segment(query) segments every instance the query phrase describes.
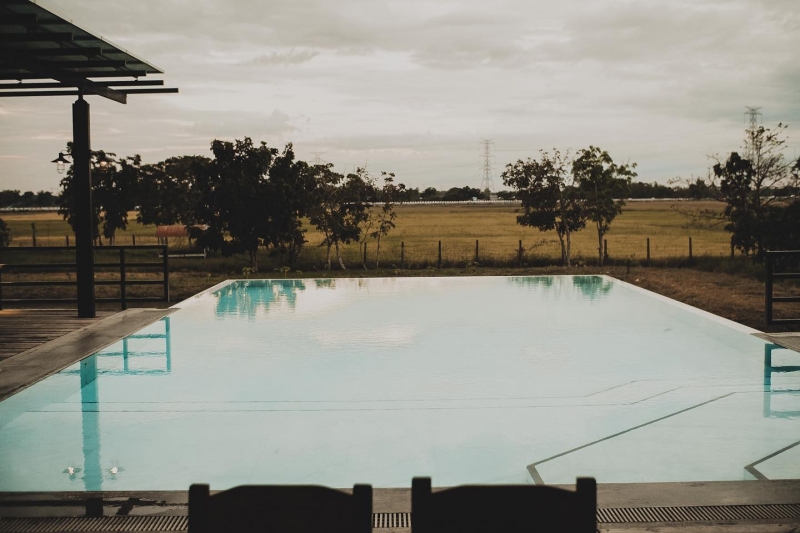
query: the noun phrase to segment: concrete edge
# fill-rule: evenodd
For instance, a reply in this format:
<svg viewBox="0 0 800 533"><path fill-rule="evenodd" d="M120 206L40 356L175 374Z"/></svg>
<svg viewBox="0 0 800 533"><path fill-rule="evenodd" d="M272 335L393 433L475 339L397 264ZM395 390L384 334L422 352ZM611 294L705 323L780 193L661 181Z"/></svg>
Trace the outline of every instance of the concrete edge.
<svg viewBox="0 0 800 533"><path fill-rule="evenodd" d="M643 293L651 297L671 304L684 310L703 317L725 326L743 333L754 335L762 332L758 330L693 306L668 297L619 279L605 274L601 275L596 276L605 278L637 292Z"/></svg>
<svg viewBox="0 0 800 533"><path fill-rule="evenodd" d="M156 321L173 313L176 309L160 309L136 308L120 312L21 353L0 362L0 402L13 395L114 343Z"/></svg>
<svg viewBox="0 0 800 533"><path fill-rule="evenodd" d="M676 482L654 483L598 483L597 488L597 508L681 507L786 504L800 504L800 480L779 480L755 481ZM80 506L89 498L100 498L110 505L118 504L123 500L132 500L144 508L153 508L156 504L172 506L184 506L188 504L188 486L186 490L152 491L62 492L0 492L0 508L28 508ZM373 512L409 512L411 508L411 488L373 488ZM559 485L552 486L574 491L574 485ZM438 487L433 490L440 490L449 487ZM350 491L349 487L341 490Z"/></svg>

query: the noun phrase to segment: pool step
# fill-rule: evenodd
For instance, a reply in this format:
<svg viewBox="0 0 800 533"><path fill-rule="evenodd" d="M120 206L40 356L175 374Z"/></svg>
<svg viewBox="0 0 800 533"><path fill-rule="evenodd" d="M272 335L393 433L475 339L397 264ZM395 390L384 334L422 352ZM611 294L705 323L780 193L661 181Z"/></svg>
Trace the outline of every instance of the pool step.
<svg viewBox="0 0 800 533"><path fill-rule="evenodd" d="M800 520L800 504L764 504L752 505L613 508L598 508L597 513L597 524L651 524L693 522L745 522L767 520ZM173 515L163 516L126 516L54 518L0 518L0 533L88 533L135 532L162 533L188 531L188 517ZM411 529L411 513L406 512L390 513L373 513L373 529Z"/></svg>

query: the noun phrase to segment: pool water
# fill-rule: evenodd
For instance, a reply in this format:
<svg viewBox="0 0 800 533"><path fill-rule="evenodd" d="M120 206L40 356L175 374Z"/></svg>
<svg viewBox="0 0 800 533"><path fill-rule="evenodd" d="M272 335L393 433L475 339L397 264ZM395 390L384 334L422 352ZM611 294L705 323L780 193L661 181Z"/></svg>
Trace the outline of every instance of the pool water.
<svg viewBox="0 0 800 533"><path fill-rule="evenodd" d="M216 490L247 483L311 483L343 488L360 481L378 487L409 487L412 476L427 475L440 487L468 483L570 483L578 476L595 476L599 482L697 481L800 478L800 372L780 372L800 363L800 354L757 339L750 329L602 275L540 277L405 278L229 281L179 304L170 316L0 403L0 491L186 490L192 482L206 482Z"/></svg>

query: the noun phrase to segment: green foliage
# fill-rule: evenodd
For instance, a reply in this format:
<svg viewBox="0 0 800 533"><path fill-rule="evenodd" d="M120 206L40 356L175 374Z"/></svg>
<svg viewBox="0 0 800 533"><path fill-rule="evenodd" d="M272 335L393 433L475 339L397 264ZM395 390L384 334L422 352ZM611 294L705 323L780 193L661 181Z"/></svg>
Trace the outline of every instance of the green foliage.
<svg viewBox="0 0 800 533"><path fill-rule="evenodd" d="M5 222L0 218L0 248L9 246L12 240L10 230Z"/></svg>
<svg viewBox="0 0 800 533"><path fill-rule="evenodd" d="M335 250L338 263L342 269L346 268L341 257L340 245L358 241L362 230L361 225L369 219L370 199L375 195L374 188L364 168L346 176L333 171L331 164L308 167L313 183L308 215L310 221L324 236L322 245L326 246L326 270L331 268L331 249Z"/></svg>
<svg viewBox="0 0 800 533"><path fill-rule="evenodd" d="M552 153L541 150L539 160L527 159L526 161L520 160L513 164L508 164L502 175L503 183L516 191L518 198L522 201L523 213L517 216L517 224L538 228L541 232L555 230L561 246L562 263L566 266L571 266L571 234L585 227L586 220L580 199L580 192L568 170L568 155L563 155L555 148Z"/></svg>
<svg viewBox="0 0 800 533"><path fill-rule="evenodd" d="M595 224L598 236L598 249L599 263L602 267L604 261L603 250L603 240L610 227L611 223L621 211L632 179L638 175L633 171L637 164L627 165L619 165L615 164L609 154L597 147L591 146L589 148L580 150L572 164L572 170L575 181L579 188L582 199L583 215Z"/></svg>
<svg viewBox="0 0 800 533"><path fill-rule="evenodd" d="M210 159L200 156L181 156L167 159L161 162L141 166L138 177L139 197L139 211L136 219L143 224L167 225L180 224L189 225L194 223L194 211L201 197L201 192L197 186L196 173L210 164Z"/></svg>
<svg viewBox="0 0 800 533"><path fill-rule="evenodd" d="M381 173L384 180L384 184L380 192L382 203L376 230L369 235L377 240L376 253L376 268L379 268L381 244L382 238L386 236L390 231L396 227L394 222L396 218L395 205L405 190L405 185L401 184L394 185L395 174L383 172Z"/></svg>
<svg viewBox="0 0 800 533"><path fill-rule="evenodd" d="M474 198L481 199L489 199L479 189L467 186L460 188L454 187L445 192L441 199L444 201L470 201Z"/></svg>
<svg viewBox="0 0 800 533"><path fill-rule="evenodd" d="M257 267L257 251L264 238L271 230L269 217L265 216L265 208L269 201L268 170L278 151L262 142L259 146L254 145L251 139L247 138L232 143L215 140L210 145L215 158L209 164L199 167L196 176L200 197L194 213L198 220L208 224L209 242L218 245L225 251L223 236L227 233L232 239L231 245L248 253L252 269Z"/></svg>
<svg viewBox="0 0 800 533"><path fill-rule="evenodd" d="M114 161L115 154L101 151L92 151L91 170L93 219L92 226L94 233L93 238L98 239L103 236L113 243L116 231L126 229L128 224L127 213L135 208L137 199L137 182L141 159L138 155L125 158L118 162ZM75 205L74 190L74 176L73 167L71 164L68 172L61 181L62 193L60 197L59 212L74 230ZM71 153L71 142L67 148L67 153ZM102 222L102 235L99 229Z"/></svg>
<svg viewBox="0 0 800 533"><path fill-rule="evenodd" d="M775 131L761 127L746 132L744 151L747 157L742 157L735 151L724 161L717 161L712 170L715 180L719 180L719 188L722 198L726 203L724 214L728 222L724 228L731 233L731 244L746 255L752 254L757 261L761 261L767 249L787 249L800 247L800 200L796 195L785 197L774 194L777 190L789 191L796 190L800 182L800 161L788 161L783 154L785 140L782 136L786 126L779 124Z"/></svg>

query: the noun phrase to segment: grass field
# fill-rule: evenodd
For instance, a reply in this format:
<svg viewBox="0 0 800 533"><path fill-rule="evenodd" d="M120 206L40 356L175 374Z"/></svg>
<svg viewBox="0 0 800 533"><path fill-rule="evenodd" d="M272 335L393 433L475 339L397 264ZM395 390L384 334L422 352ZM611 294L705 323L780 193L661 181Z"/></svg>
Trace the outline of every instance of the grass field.
<svg viewBox="0 0 800 533"><path fill-rule="evenodd" d="M502 205L402 205L397 208L397 226L383 242L381 256L382 263L400 265L401 241L405 249L404 259L407 265L428 266L437 263L438 241L442 240L442 260L445 265L460 266L475 260L475 240L479 241L478 262L482 264L509 264L516 263L519 243L522 239L526 264L547 264L561 257L556 234L520 226L516 223L517 207ZM629 203L621 215L615 220L607 237L609 256L615 260L645 261L647 252L646 241L649 237L652 260L688 257L691 236L694 256L726 256L730 255L729 236L721 226L698 226L682 212L704 209L722 210L720 202L687 202L658 201ZM32 242L31 222L36 224L38 245L64 245L66 234L74 244L70 229L57 213L4 213L0 215L8 224L14 240L12 246L30 246ZM593 261L597 256L596 230L591 225L573 236L572 257L577 261ZM323 237L312 228L308 228L306 247L299 263L305 268L320 268L324 260L324 248L319 246ZM117 244L132 244L134 234L138 244L156 244L155 227L137 224L133 215L127 231L117 233ZM343 246L343 256L346 264L352 266L360 265L360 244ZM374 263L375 241L368 239L368 262ZM263 252L259 260L265 268L274 266ZM245 262L241 257L231 269ZM172 240L171 245L186 245Z"/></svg>
<svg viewBox="0 0 800 533"><path fill-rule="evenodd" d="M763 268L744 257L729 258L729 236L721 226L694 227L681 211L722 208L718 202L660 202L630 203L614 223L608 236L610 264L604 267L592 266L596 253L596 235L592 227L574 235L573 258L590 260L587 265L568 269L558 266L559 248L555 235L517 226L515 207L475 205L440 206L410 205L398 207L397 227L387 239L380 269L363 270L360 265L358 244L345 247L344 254L349 270L330 272L321 271L324 254L320 235L311 229L307 235L309 241L296 271L288 273L289 277L489 275L608 274L763 331L797 330L797 326L765 326ZM242 268L249 263L243 255L228 258L216 257L205 259L171 259L170 288L173 302L182 300L228 278L242 277ZM69 226L55 213L2 213L14 236L13 245L31 245L31 222L36 223L38 244L63 245ZM74 296L74 287L6 287L5 297L59 297ZM118 244L130 244L135 234L139 244L155 244L155 228L132 223L128 231L118 234ZM74 274L10 273L4 279L26 280L55 279L72 281ZM260 272L251 277L281 277L288 274L273 271L277 263L260 253ZM800 304L784 304L776 308L776 317L800 317ZM789 282L776 285L776 294L800 296L800 284ZM129 288L129 296L158 296L161 288L145 286ZM129 259L155 261L154 251L138 250L129 254ZM525 250L525 264L521 269L516 262L518 242L522 239ZM98 286L98 296L115 297L118 288L112 286ZM651 239L651 252L654 268L645 268L646 238ZM443 242L443 269L435 268L438 240ZM157 279L159 273L129 273L129 279ZM399 266L400 242L405 242L406 268ZM97 279L116 279L116 273L99 269ZM113 260L114 251L98 252L97 260ZM694 261L688 262L688 237L692 237ZM474 263L475 239L479 241L479 264ZM15 255L0 252L0 264ZM58 253L48 253L48 261L60 261ZM374 252L374 241L369 241L370 261Z"/></svg>

